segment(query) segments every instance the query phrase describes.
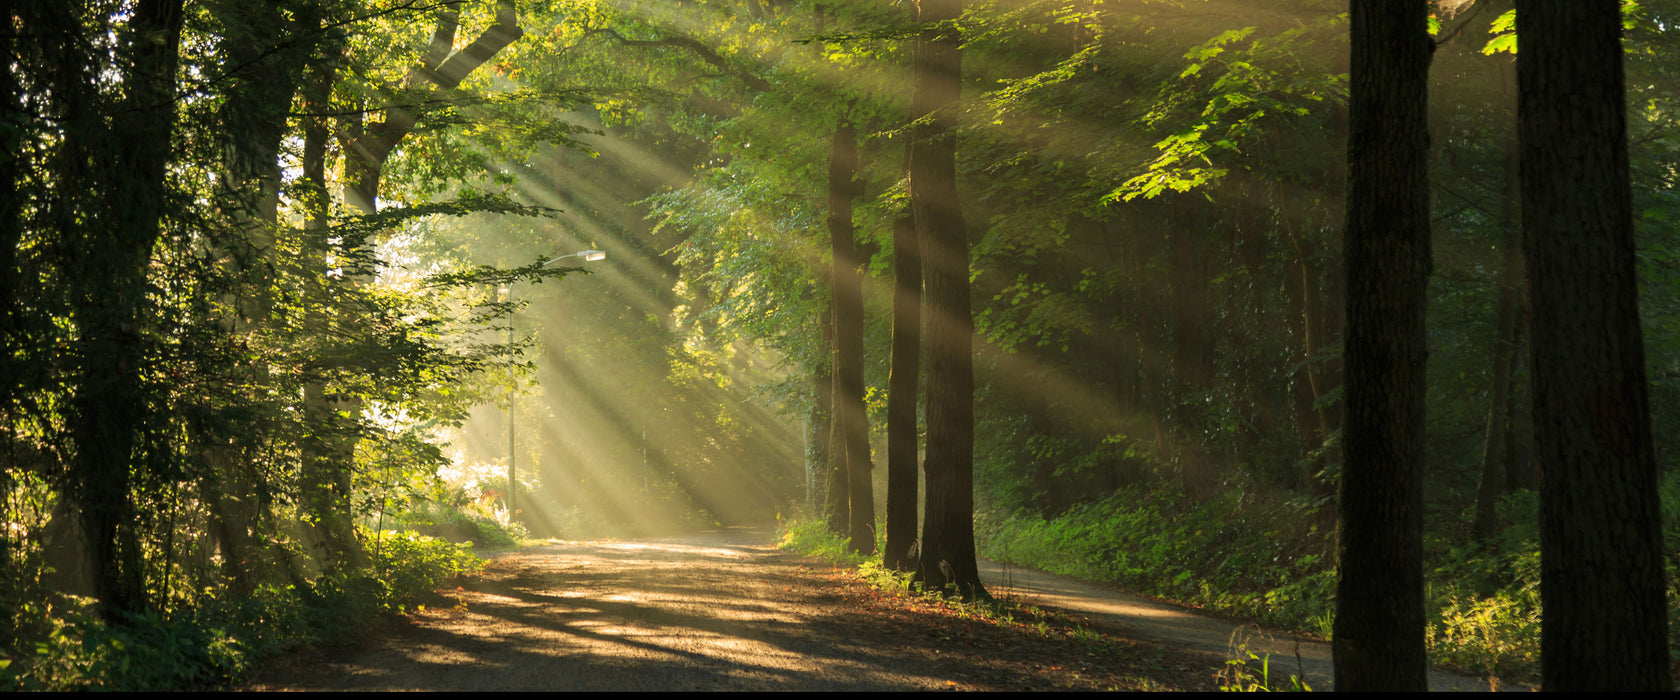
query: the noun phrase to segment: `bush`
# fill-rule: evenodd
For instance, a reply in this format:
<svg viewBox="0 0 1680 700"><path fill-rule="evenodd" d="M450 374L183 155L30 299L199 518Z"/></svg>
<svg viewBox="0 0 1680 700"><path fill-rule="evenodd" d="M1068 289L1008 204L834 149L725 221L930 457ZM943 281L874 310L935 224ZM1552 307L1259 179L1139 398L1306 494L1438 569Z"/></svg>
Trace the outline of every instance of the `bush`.
<svg viewBox="0 0 1680 700"><path fill-rule="evenodd" d="M10 658L0 658L0 690L78 690L154 691L212 689L237 681L260 659L299 649L354 639L374 616L402 611L452 577L477 570L482 563L468 547L408 532L386 532L368 541L372 564L365 570L325 573L311 581L289 584L264 584L246 596L206 595L198 605L165 613L144 612L110 625L98 619L87 600L35 591L35 600L15 606L18 630L38 630L31 640L19 640Z"/></svg>
<svg viewBox="0 0 1680 700"><path fill-rule="evenodd" d="M853 566L861 564L869 558L851 552L848 546L849 539L838 537L821 520L779 522L778 547L806 556L841 565Z"/></svg>

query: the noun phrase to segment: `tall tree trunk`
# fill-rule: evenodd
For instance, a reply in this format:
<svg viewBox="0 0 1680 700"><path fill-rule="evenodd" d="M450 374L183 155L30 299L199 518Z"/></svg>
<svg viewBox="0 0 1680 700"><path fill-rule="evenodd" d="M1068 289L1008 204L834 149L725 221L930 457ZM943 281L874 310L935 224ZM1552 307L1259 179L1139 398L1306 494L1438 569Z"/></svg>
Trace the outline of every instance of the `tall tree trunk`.
<svg viewBox="0 0 1680 700"><path fill-rule="evenodd" d="M306 382L303 395L306 435L300 446L300 506L308 517L304 531L315 559L321 566L343 568L364 563L366 555L356 534L350 505L351 477L354 455L354 438L341 434L348 430L338 415L341 409L359 413L359 404L336 401L328 396L324 379ZM330 62L314 67L303 85L302 97L309 113L303 120L304 140L301 167L306 248L312 258L324 259L328 251L330 208L326 174L329 128L326 114L337 67ZM316 312L315 323L326 326L324 315L337 312L330 309ZM325 294L316 304L328 304Z"/></svg>
<svg viewBox="0 0 1680 700"><path fill-rule="evenodd" d="M1427 691L1422 563L1422 472L1426 352L1425 313L1430 265L1427 106L1427 79L1433 43L1427 31L1427 3L1417 0L1375 0L1351 4L1352 48L1346 244L1347 306L1345 373L1344 465L1340 499L1341 555L1333 639L1336 690L1348 691Z"/></svg>
<svg viewBox="0 0 1680 700"><path fill-rule="evenodd" d="M832 377L830 371L814 371L811 377L813 396L806 420L805 445L809 507L813 513L822 514L826 522L828 511L827 493L828 489L827 475L832 421L831 408Z"/></svg>
<svg viewBox="0 0 1680 700"><path fill-rule="evenodd" d="M24 232L23 213L25 201L21 190L26 172L24 165L25 139L20 135L9 147L16 150L0 158L0 419L9 423L23 372L18 371L16 343L20 336L17 297L20 279L17 252ZM27 123L23 105L25 95L17 73L8 65L0 71L0 122L19 126ZM0 31L0 54L9 60L20 53L16 31ZM18 26L24 17L22 9L10 4L0 12L0 20L8 28ZM12 472L9 465L0 469L0 498L7 494ZM0 567L6 567L9 553L8 537L0 536Z"/></svg>
<svg viewBox="0 0 1680 700"><path fill-rule="evenodd" d="M1542 629L1542 682L1547 691L1671 691L1658 473L1653 449L1635 264L1619 3L1517 1L1522 210L1530 288L1535 439L1541 475Z"/></svg>
<svg viewBox="0 0 1680 700"><path fill-rule="evenodd" d="M306 445L304 474L305 503L317 512L315 529L328 558L352 563L362 557L348 511L349 477L355 441L335 436L343 430L337 414L359 415L361 406L356 400L328 396L323 386L315 386L310 393L310 411L324 420L320 425L335 434ZM453 50L462 0L444 0L429 44L419 63L409 69L403 85L409 88L429 87L436 92L453 91L470 74L524 34L518 23L515 0L498 0L496 22L476 40L460 50ZM403 139L419 124L420 115L405 105L386 107L380 121L346 130L343 199L346 206L362 214L375 214L383 166Z"/></svg>
<svg viewBox="0 0 1680 700"><path fill-rule="evenodd" d="M894 269L894 288L887 426L887 502L884 564L895 571L910 572L916 568L915 542L918 525L917 518L918 476L917 471L918 449L917 414L921 335L922 273L919 246L913 217L907 213L893 221Z"/></svg>
<svg viewBox="0 0 1680 700"><path fill-rule="evenodd" d="M956 188L954 127L961 94L961 42L956 28L930 26L960 17L962 0L922 0L918 7L918 21L926 27L918 39L913 61L914 83L911 112L931 115L928 121L913 127L910 164L910 200L917 230L923 245L929 350L925 509L918 578L928 590L953 592L966 600L988 597L978 575L973 534L973 362L968 240Z"/></svg>
<svg viewBox="0 0 1680 700"><path fill-rule="evenodd" d="M862 284L852 222L852 199L856 192L857 148L854 126L844 121L835 130L828 172L828 222L832 252L831 285L834 314L836 405L848 485L847 494L849 509L847 533L852 551L862 554L874 554L875 546L872 470L864 392L863 367L863 313Z"/></svg>
<svg viewBox="0 0 1680 700"><path fill-rule="evenodd" d="M819 321L824 352L812 377L816 394L816 431L821 442L820 458L817 462L823 482L823 514L830 531L841 538L849 535L849 503L844 465L844 448L841 442L833 367L835 336L833 319L834 301L831 295ZM832 269L824 274L832 274Z"/></svg>
<svg viewBox="0 0 1680 700"><path fill-rule="evenodd" d="M144 465L136 456L145 406L139 376L144 358L143 333L149 265L160 231L167 198L166 167L170 159L175 118L175 80L184 0L139 0L129 18L121 70L127 91L109 146L116 151L99 217L81 240L75 315L80 331L81 368L70 428L75 451L71 467L73 491L80 501L98 596L109 619L145 606L140 547L134 529L130 486Z"/></svg>
<svg viewBox="0 0 1680 700"><path fill-rule="evenodd" d="M13 145L15 151L0 158L0 423L12 424L20 374L14 340L21 335L16 320L18 279L16 254L23 231L21 186L24 173L22 138ZM17 75L9 65L0 69L0 123L19 125L25 123L22 105L23 91ZM12 523L18 521L10 507L17 465L13 459L7 459L0 467L0 522ZM11 532L9 528L0 535L0 571L12 571L13 545ZM9 614L0 619L0 649L13 649L16 620ZM9 58L18 54L14 31L0 32L0 55ZM10 4L0 11L0 21L8 28L17 26L22 14L19 8ZM11 449L10 439L0 439L0 450Z"/></svg>

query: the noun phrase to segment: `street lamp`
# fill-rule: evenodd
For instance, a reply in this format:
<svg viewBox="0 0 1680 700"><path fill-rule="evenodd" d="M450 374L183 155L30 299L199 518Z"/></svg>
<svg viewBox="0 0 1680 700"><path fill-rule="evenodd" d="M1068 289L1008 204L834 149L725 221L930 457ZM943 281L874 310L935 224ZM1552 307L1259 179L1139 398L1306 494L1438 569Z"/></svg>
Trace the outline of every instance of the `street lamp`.
<svg viewBox="0 0 1680 700"><path fill-rule="evenodd" d="M514 420L515 402L514 388L510 380L508 399L508 440L509 450L506 503L509 521L512 524L515 511L516 477L515 424ZM591 249L556 257L543 262L539 267L545 266L564 259L578 257L587 262L603 261L607 256L604 251ZM511 361L515 338L513 325L514 305L513 290L511 284L501 290L506 293L509 311L509 322L507 343L509 356Z"/></svg>

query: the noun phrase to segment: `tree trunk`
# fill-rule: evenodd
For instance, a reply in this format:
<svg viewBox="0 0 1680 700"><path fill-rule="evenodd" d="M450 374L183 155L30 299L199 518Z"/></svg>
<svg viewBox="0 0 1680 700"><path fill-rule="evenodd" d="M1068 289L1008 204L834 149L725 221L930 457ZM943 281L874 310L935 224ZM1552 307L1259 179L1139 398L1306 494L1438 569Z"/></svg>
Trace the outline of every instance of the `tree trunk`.
<svg viewBox="0 0 1680 700"><path fill-rule="evenodd" d="M806 422L806 446L807 480L810 491L808 495L810 511L819 514L828 522L828 471L832 419L831 408L832 377L828 370L814 371L811 379L813 395Z"/></svg>
<svg viewBox="0 0 1680 700"><path fill-rule="evenodd" d="M1432 44L1426 25L1427 4L1418 0L1375 0L1351 4L1352 48L1346 244L1347 316L1344 357L1346 418L1343 427L1344 464L1340 498L1341 556L1333 647L1337 691L1427 691L1422 563L1422 472L1426 352L1425 313L1430 268L1427 103L1427 80Z"/></svg>
<svg viewBox="0 0 1680 700"><path fill-rule="evenodd" d="M856 191L857 147L853 125L843 122L835 130L828 172L828 225L831 241L831 295L834 313L836 409L847 477L848 521L847 533L852 551L861 554L874 554L875 546L872 470L864 392L863 367L863 315L862 282L852 223L852 199Z"/></svg>
<svg viewBox="0 0 1680 700"><path fill-rule="evenodd" d="M1619 6L1613 2L1571 3L1518 0L1516 29L1522 38L1518 62L1522 208L1530 295L1535 438L1541 478L1542 628L1542 683L1547 691L1671 691L1658 473L1653 449L1635 266Z"/></svg>
<svg viewBox="0 0 1680 700"><path fill-rule="evenodd" d="M110 136L113 162L99 219L83 231L75 315L80 332L81 368L70 431L76 448L71 468L73 491L79 498L97 592L108 620L145 606L141 552L134 528L130 483L143 466L135 457L145 407L139 377L144 359L143 325L146 305L146 283L152 252L159 237L166 199L166 167L171 155L175 110L175 78L182 21L182 0L140 0L129 19L124 79L129 88L120 109L127 117L117 122Z"/></svg>
<svg viewBox="0 0 1680 700"><path fill-rule="evenodd" d="M955 125L961 90L961 39L954 28L926 28L919 37L913 59L914 83L911 112L931 115L930 121L913 127L910 164L910 199L917 230L923 245L929 351L925 508L918 577L926 589L955 594L966 600L989 597L979 580L973 535L973 363L968 241L956 188L955 157ZM921 0L917 20L925 26L960 17L962 0Z"/></svg>
<svg viewBox="0 0 1680 700"><path fill-rule="evenodd" d="M275 0L260 2L219 2L210 9L224 26L227 65L237 67L224 80L227 96L218 114L222 129L224 178L220 206L235 236L220 245L223 263L242 283L225 299L227 311L220 325L235 338L250 335L267 325L271 302L274 237L281 184L280 150L294 93L303 69L302 61L289 61L278 46L295 35ZM188 422L195 450L207 473L199 491L211 510L212 532L222 551L222 568L235 594L250 594L258 581L252 533L258 521L255 496L261 478L251 457L262 430L225 431L212 429L203 419ZM266 364L248 367L250 386L260 391L268 385ZM302 26L314 31L314 22Z"/></svg>
<svg viewBox="0 0 1680 700"><path fill-rule="evenodd" d="M305 437L300 446L300 507L307 517L305 532L314 558L323 568L346 567L364 563L367 557L356 534L350 505L351 477L354 455L354 439L339 434L349 429L341 424L337 414L341 405L327 396L325 380L318 379L306 382L304 392ZM301 167L306 248L312 258L324 258L328 251L330 208L326 178L327 148L330 131L326 118L314 115L326 112L337 68L330 63L315 68L303 87L303 101L311 115L303 119L304 138ZM326 326L326 315L338 312L330 309L315 312L314 324ZM329 303L324 294L315 307ZM352 404L351 411L359 411L359 406Z"/></svg>
<svg viewBox="0 0 1680 700"><path fill-rule="evenodd" d="M918 478L917 470L918 450L917 416L921 329L922 274L919 246L913 217L908 214L895 219L893 225L894 265L894 290L887 426L887 504L884 564L895 571L910 572L916 569L915 539L918 527L917 516Z"/></svg>
<svg viewBox="0 0 1680 700"><path fill-rule="evenodd" d="M849 503L844 465L844 449L839 436L839 425L833 366L835 336L833 320L834 301L830 296L828 306L821 315L819 323L822 339L823 356L818 362L813 378L816 395L816 408L814 413L819 414L815 431L822 445L817 463L823 480L823 514L830 531L841 538L849 535Z"/></svg>

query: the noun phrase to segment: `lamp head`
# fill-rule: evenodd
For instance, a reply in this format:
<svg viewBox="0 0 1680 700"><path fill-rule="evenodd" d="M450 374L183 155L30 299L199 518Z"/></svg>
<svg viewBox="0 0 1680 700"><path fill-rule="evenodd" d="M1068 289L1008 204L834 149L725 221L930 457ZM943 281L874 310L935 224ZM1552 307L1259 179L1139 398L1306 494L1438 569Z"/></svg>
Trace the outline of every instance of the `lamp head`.
<svg viewBox="0 0 1680 700"><path fill-rule="evenodd" d="M564 259L576 257L582 257L584 261L591 262L599 261L606 258L606 252L599 250L586 250L575 253L555 257L544 262L543 265L547 265L558 261Z"/></svg>

